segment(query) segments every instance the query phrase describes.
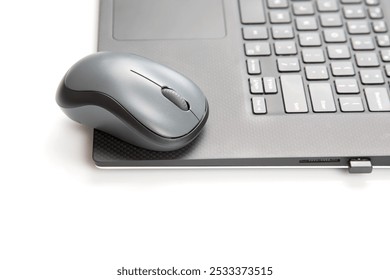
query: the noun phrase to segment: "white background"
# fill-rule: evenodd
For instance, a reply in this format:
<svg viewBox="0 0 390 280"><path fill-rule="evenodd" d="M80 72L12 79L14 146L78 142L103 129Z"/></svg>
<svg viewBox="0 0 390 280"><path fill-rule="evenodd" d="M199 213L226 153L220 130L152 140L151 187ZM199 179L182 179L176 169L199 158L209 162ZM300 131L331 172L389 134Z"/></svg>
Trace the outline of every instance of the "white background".
<svg viewBox="0 0 390 280"><path fill-rule="evenodd" d="M96 50L98 2L94 0L27 1L3 1L0 15L1 47L1 133L0 242L0 279L131 279L171 279L175 278L116 277L116 269L123 267L183 267L207 269L212 266L274 266L274 276L262 279L327 279L390 279L390 170L375 170L372 175L349 175L344 170L290 170L286 169L222 170L101 171L95 168L91 159L91 131L69 120L58 108L54 99L57 86L68 68L79 59ZM225 279L221 277L202 276L194 279ZM260 279L255 277L227 277L227 279Z"/></svg>

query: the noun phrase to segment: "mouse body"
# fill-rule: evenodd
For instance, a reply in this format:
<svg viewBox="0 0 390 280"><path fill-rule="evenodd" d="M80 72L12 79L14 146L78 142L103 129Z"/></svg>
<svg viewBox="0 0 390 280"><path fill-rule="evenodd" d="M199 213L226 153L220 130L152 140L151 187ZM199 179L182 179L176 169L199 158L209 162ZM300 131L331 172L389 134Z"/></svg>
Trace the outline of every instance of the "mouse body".
<svg viewBox="0 0 390 280"><path fill-rule="evenodd" d="M142 57L133 54L108 52L100 52L86 57L78 62L66 73L57 90L56 101L67 116L76 121L87 126L101 130L129 143L147 149L157 151L170 151L179 149L187 145L197 137L207 120L209 111L207 99L198 86L190 80L172 69Z"/></svg>

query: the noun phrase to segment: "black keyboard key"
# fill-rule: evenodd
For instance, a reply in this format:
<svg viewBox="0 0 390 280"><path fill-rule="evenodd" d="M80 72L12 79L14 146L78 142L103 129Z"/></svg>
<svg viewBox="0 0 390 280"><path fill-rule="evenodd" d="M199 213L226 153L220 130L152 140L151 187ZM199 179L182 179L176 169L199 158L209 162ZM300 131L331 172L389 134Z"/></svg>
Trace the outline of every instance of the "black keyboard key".
<svg viewBox="0 0 390 280"><path fill-rule="evenodd" d="M388 90L385 88L365 88L365 93L368 105L370 111L375 112L381 112L390 111L390 100Z"/></svg>
<svg viewBox="0 0 390 280"><path fill-rule="evenodd" d="M313 84L309 84L309 90L312 102L314 112L336 112L336 108L333 96L331 85L328 83L317 83Z"/></svg>
<svg viewBox="0 0 390 280"><path fill-rule="evenodd" d="M301 75L282 75L280 78L281 82L282 92L284 103L286 113L307 113L308 109L305 92Z"/></svg>
<svg viewBox="0 0 390 280"><path fill-rule="evenodd" d="M265 13L264 11L263 0L239 0L241 16L241 20L243 24L249 24L266 23Z"/></svg>

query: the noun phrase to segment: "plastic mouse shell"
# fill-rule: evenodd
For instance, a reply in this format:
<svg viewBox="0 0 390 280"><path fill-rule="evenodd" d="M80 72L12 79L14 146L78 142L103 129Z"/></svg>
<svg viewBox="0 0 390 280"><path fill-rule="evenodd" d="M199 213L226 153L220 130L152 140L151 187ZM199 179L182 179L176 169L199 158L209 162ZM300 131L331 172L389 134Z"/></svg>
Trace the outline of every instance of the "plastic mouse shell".
<svg viewBox="0 0 390 280"><path fill-rule="evenodd" d="M132 54L103 52L88 56L77 63L70 69L65 77L65 86L72 90L80 92L97 92L105 94L111 97L124 107L132 116L153 132L163 137L170 138L176 138L181 137L189 133L203 120L206 113L207 101L200 89L189 79L169 68L144 58ZM161 90L162 86L172 88L183 96L190 105L190 111L184 112L162 95Z"/></svg>

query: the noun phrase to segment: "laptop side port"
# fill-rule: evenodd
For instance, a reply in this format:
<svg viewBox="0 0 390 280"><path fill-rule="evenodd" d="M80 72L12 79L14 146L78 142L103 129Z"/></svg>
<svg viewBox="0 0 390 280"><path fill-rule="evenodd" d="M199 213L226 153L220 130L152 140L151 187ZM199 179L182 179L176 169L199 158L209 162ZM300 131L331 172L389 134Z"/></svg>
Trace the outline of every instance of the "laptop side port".
<svg viewBox="0 0 390 280"><path fill-rule="evenodd" d="M351 159L349 162L349 173L354 174L367 174L372 173L373 170L373 166L370 159L361 158L357 158L355 159Z"/></svg>
<svg viewBox="0 0 390 280"><path fill-rule="evenodd" d="M298 162L301 164L309 165L310 164L316 165L327 164L336 164L341 162L342 161L338 158L321 158L317 159L302 159Z"/></svg>

